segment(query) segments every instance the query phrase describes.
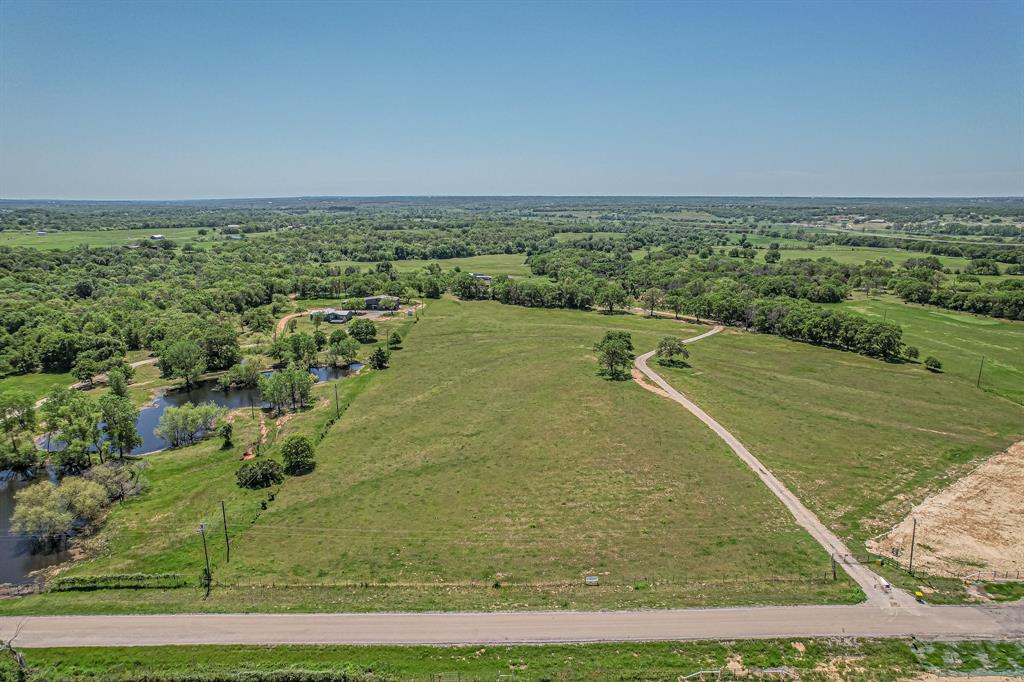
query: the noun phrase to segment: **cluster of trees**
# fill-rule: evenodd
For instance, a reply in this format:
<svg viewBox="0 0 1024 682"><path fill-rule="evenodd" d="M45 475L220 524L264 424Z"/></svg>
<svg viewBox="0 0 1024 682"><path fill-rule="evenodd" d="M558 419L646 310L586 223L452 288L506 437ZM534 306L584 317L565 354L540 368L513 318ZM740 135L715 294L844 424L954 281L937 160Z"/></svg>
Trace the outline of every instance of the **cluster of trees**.
<svg viewBox="0 0 1024 682"><path fill-rule="evenodd" d="M275 411L279 414L285 411L290 406L294 411L303 407L310 401L313 386L315 382L313 377L307 369L308 365L300 365L293 363L286 368L276 371L268 376L261 376L258 382L261 399L270 404Z"/></svg>
<svg viewBox="0 0 1024 682"><path fill-rule="evenodd" d="M159 437L170 443L172 447L179 447L192 444L197 442L207 435L215 432L219 423L227 414L227 409L210 402L195 405L188 401L179 407L167 407L153 433Z"/></svg>
<svg viewBox="0 0 1024 682"><path fill-rule="evenodd" d="M331 332L326 349L327 359L331 366L345 365L349 365L355 362L360 348L360 342L347 333L344 329L338 329Z"/></svg>
<svg viewBox="0 0 1024 682"><path fill-rule="evenodd" d="M143 441L135 426L139 411L128 397L125 386L115 382L111 391L97 398L76 390L60 387L50 392L38 410L46 426L45 438L48 451L56 444L57 449L50 453L50 460L64 471L81 471L92 465L93 454L97 455L101 463L111 457L125 457Z"/></svg>
<svg viewBox="0 0 1024 682"><path fill-rule="evenodd" d="M492 297L512 304L549 307L622 307L621 291L605 285L615 281L629 298L655 287L669 295L681 288L688 297L732 287L762 298L781 296L817 302L840 301L854 287L884 287L895 274L892 267L843 265L834 262L778 260L778 249L768 249L766 260L720 257L714 249L728 245L734 233L755 230L764 221L809 221L857 212L904 221L927 220L939 215L970 221L975 212L1020 219L1020 202L994 200L986 204L876 201L840 206L817 200L617 199L347 200L342 205L319 199L285 201L273 208L247 201L181 205L18 205L0 214L0 228L21 229L201 226L205 229L272 230L256 240L218 241L206 249L164 241L143 243L136 248L80 246L66 251L0 247L0 375L38 371L73 372L82 381L115 368L125 372L124 354L146 348L158 354L164 374L193 381L199 371L224 370L238 362L237 329L269 334L294 297L358 298L372 294L437 297L448 290L465 299ZM992 266L1014 272L1024 266L1024 247L1018 244L951 243L842 233L818 233L809 228L801 235L812 242L901 247L973 258L970 273L993 272ZM445 272L436 263L416 272L398 272L391 260L434 259L501 253L526 253L533 272L552 281L494 281L490 287L458 269ZM952 298L951 306L993 314L1016 309L1015 290L987 287ZM749 242L739 242L738 256L752 255ZM298 362L309 345L286 358ZM647 257L637 260L632 252L647 249ZM940 305L949 298L944 292L932 301ZM319 351L327 343L313 338Z"/></svg>
<svg viewBox="0 0 1024 682"><path fill-rule="evenodd" d="M57 541L65 537L77 527L94 523L112 502L120 501L139 492L142 487L139 476L143 465L139 463L119 462L107 462L93 467L82 476L66 476L56 485L45 479L16 492L15 508L11 518L11 531L28 535L41 542Z"/></svg>
<svg viewBox="0 0 1024 682"><path fill-rule="evenodd" d="M1024 264L1024 245L1014 244L979 244L964 240L946 241L923 239L909 239L844 232L808 233L803 238L812 243L820 245L833 244L837 245L903 249L937 255L963 257L971 259L987 259L1004 263Z"/></svg>
<svg viewBox="0 0 1024 682"><path fill-rule="evenodd" d="M902 341L902 329L894 323L874 321L859 315L813 305L804 301L783 298L761 299L745 302L705 295L696 305L704 307L706 316L731 324L738 324L763 333L775 334L789 339L846 350L881 359L897 360L905 356L906 348Z"/></svg>
<svg viewBox="0 0 1024 682"><path fill-rule="evenodd" d="M229 326L221 324L191 329L187 335L165 339L155 346L159 356L158 365L163 376L183 379L189 387L206 371L217 371L227 369L239 362L241 355L237 332Z"/></svg>
<svg viewBox="0 0 1024 682"><path fill-rule="evenodd" d="M259 380L262 375L255 365L244 363L234 365L220 377L219 382L222 390L230 390L234 388L253 388L257 386Z"/></svg>
<svg viewBox="0 0 1024 682"><path fill-rule="evenodd" d="M891 281L892 290L904 301L931 305L957 311L1001 317L1016 320L1024 320L1024 281L1009 280L983 283L974 280L958 278L952 285L913 277L905 276Z"/></svg>

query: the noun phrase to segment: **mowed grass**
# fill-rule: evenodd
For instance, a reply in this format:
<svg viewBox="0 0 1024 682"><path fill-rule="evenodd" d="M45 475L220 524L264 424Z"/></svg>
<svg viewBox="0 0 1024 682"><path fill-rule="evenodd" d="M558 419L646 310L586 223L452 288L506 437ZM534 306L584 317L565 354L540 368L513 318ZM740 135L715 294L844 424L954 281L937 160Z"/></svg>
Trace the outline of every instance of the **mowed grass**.
<svg viewBox="0 0 1024 682"><path fill-rule="evenodd" d="M792 249L783 247L780 251L783 260L802 259L815 259L827 257L843 264L861 264L869 260L887 259L898 265L912 258L924 258L933 254L892 248L859 247L839 246L816 246L813 250L803 249ZM967 258L951 256L934 255L944 266L954 270L964 268L971 262Z"/></svg>
<svg viewBox="0 0 1024 682"><path fill-rule="evenodd" d="M640 343L652 344L665 333L689 335L693 330L675 322L564 311L532 310L493 303L445 300L431 304L396 358L396 367L377 377L320 445L322 463L316 475L287 482L273 507L261 519L261 530L278 536L271 547L252 542L238 547L239 580L264 581L287 574L295 581L399 584L425 590L448 584L469 592L486 591L485 602L512 607L503 594L520 586L542 596L584 606L667 603L703 603L707 596L694 593L694 581L820 575L824 557L781 508L701 425L666 402L626 382L609 382L596 375L592 346L608 327L630 330ZM743 585L725 590L704 588L718 600L745 601ZM602 574L605 587L587 590L581 580L588 573ZM430 604L435 608L457 608L461 593ZM781 599L808 587L778 588Z"/></svg>
<svg viewBox="0 0 1024 682"><path fill-rule="evenodd" d="M972 386L977 384L980 370L982 388L1024 406L1024 323L901 302L893 296L871 298L861 297L838 305L866 316L897 323L902 327L904 342L919 348L921 360L929 355L939 358L943 364L943 371L962 379Z"/></svg>
<svg viewBox="0 0 1024 682"><path fill-rule="evenodd" d="M8 376L0 379L0 395L23 391L28 393L38 400L55 388L69 386L77 380L69 373L28 373L30 374Z"/></svg>
<svg viewBox="0 0 1024 682"><path fill-rule="evenodd" d="M17 246L34 248L67 250L83 244L95 247L121 246L148 240L151 234L162 234L166 240L181 244L189 241L223 239L219 234L211 229L209 235L201 237L198 232L202 228L194 227L175 228L61 231L51 231L43 237L33 232L0 232L0 246Z"/></svg>
<svg viewBox="0 0 1024 682"><path fill-rule="evenodd" d="M928 494L952 482L978 459L996 453L1024 435L1024 411L1020 406L984 391L954 374L932 374L917 364L891 364L857 355L766 336L730 330L692 346L691 369L664 369L664 376L679 390L693 398L755 453L822 520L850 542L851 551L863 551L863 541L889 528Z"/></svg>
<svg viewBox="0 0 1024 682"><path fill-rule="evenodd" d="M0 612L331 610L418 610L704 606L732 604L857 601L861 595L848 579L825 580L829 559L754 476L709 430L675 404L628 381L616 382L597 376L593 345L608 328L631 331L638 349L652 347L666 334L693 336L703 328L637 316L534 309L446 299L432 302L407 334L389 369L337 382L350 407L317 447L317 469L309 475L288 479L261 510L269 491L241 491L233 485L238 452L222 453L212 443L152 457L150 492L115 511L99 558L72 568L71 574L175 571L198 576L203 554L194 529L200 520L211 524L213 572L218 584L206 601L196 589L53 593L0 604ZM285 424L282 433L317 432L332 410L330 386L321 387L327 402ZM219 526L219 499L227 499L232 541L230 563L225 562ZM601 585L586 588L583 577L599 574Z"/></svg>
<svg viewBox="0 0 1024 682"><path fill-rule="evenodd" d="M424 260L400 260L392 261L393 267L400 272L409 272L419 270L432 263L438 263L445 271L458 267L463 271L470 272L476 272L493 276L507 275L514 277L531 277L530 267L526 264L526 256L522 254L494 254L459 258ZM376 263L372 262L342 261L335 261L331 264L343 267L355 267L365 272L374 269Z"/></svg>

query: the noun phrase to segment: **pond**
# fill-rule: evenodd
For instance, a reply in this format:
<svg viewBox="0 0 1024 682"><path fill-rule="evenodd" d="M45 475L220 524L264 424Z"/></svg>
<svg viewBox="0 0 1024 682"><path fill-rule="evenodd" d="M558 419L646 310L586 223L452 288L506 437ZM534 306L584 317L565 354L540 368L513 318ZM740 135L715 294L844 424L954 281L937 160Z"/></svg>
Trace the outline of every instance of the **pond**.
<svg viewBox="0 0 1024 682"><path fill-rule="evenodd" d="M239 388L223 391L216 380L199 381L191 390L176 390L163 392L141 409L136 424L137 430L142 439L142 444L131 451L130 455L139 455L152 453L168 448L170 444L154 433L162 416L168 407L177 407L189 402L196 404L211 402L229 409L252 407L270 408L268 404L262 402L257 388ZM313 367L308 370L317 377L318 383L342 378L355 374L364 366L360 362L343 367ZM63 443L42 441L41 446L50 451L62 450ZM262 373L267 376L273 372Z"/></svg>
<svg viewBox="0 0 1024 682"><path fill-rule="evenodd" d="M4 475L0 477L0 583L23 583L30 582L29 573L69 560L70 556L65 543L58 547L40 547L30 539L10 532L10 523L14 508L14 498L17 491L36 482L32 480L27 481Z"/></svg>
<svg viewBox="0 0 1024 682"><path fill-rule="evenodd" d="M70 556L65 544L59 547L39 547L29 539L10 532L10 523L14 508L14 498L17 491L36 482L32 480L19 480L8 472L0 472L0 583L23 583L31 581L28 573L66 561ZM270 406L260 401L258 388L221 390L216 380L198 382L190 391L179 390L163 392L139 412L136 427L144 442L130 454L137 455L152 453L167 448L170 444L153 433L166 409L190 402L194 404L209 402L232 409L254 406L265 408ZM309 370L321 382L339 379L356 374L363 366L360 362L344 367L316 367ZM41 444L51 451L59 450L62 444L55 442L47 444L44 440Z"/></svg>

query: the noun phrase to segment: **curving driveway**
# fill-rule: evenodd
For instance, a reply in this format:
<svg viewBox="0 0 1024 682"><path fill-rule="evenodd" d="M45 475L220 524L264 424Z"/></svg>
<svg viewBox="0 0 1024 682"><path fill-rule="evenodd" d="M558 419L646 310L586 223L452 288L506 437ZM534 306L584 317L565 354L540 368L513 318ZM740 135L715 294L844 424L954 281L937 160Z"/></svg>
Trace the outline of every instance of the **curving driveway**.
<svg viewBox="0 0 1024 682"><path fill-rule="evenodd" d="M868 603L875 605L905 606L917 604L912 596L899 589L884 590L882 579L867 567L855 561L848 559L852 554L842 541L833 533L729 431L696 404L674 388L662 377L649 367L648 361L656 352L652 351L635 358L635 366L674 400L703 422L717 434L787 508L797 523L808 531L811 535L842 567L858 584L865 593ZM724 327L717 326L706 333L684 340L684 343L692 343L720 332Z"/></svg>
<svg viewBox="0 0 1024 682"><path fill-rule="evenodd" d="M435 645L682 640L752 639L795 637L886 637L936 639L1019 639L1024 637L1024 603L972 606L926 606L900 591L890 593L880 588L881 579L864 565L840 563L867 595L867 603L850 606L793 606L581 612L251 614L114 615L0 617L0 641L9 641L14 647L171 645L188 644L427 644ZM647 365L653 351L636 358L635 366L672 398L716 432L782 502L797 521L829 553L841 556L850 553L842 541L824 526L739 440L694 403L680 393ZM685 341L691 343L721 332L721 326Z"/></svg>

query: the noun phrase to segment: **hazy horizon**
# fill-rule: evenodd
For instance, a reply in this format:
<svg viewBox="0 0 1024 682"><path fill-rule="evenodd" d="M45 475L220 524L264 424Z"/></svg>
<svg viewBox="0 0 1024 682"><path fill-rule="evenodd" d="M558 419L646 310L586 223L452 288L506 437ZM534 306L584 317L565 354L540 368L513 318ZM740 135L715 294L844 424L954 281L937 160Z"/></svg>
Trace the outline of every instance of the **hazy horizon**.
<svg viewBox="0 0 1024 682"><path fill-rule="evenodd" d="M151 198L29 197L0 197L0 203L174 203L262 200L275 201L306 199L356 199L360 200L391 199L480 199L493 198L516 199L569 199L573 198L600 199L772 199L843 200L1019 200L1024 201L1024 195L931 195L906 196L804 195L736 195L724 194L712 195L620 194L387 194L365 195L321 194L300 194L296 195L260 196L254 195Z"/></svg>

